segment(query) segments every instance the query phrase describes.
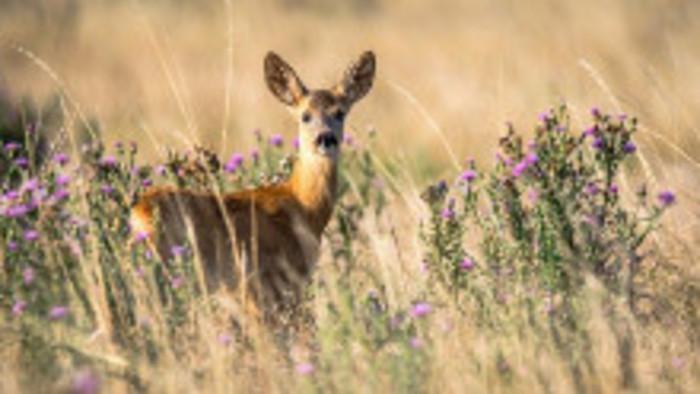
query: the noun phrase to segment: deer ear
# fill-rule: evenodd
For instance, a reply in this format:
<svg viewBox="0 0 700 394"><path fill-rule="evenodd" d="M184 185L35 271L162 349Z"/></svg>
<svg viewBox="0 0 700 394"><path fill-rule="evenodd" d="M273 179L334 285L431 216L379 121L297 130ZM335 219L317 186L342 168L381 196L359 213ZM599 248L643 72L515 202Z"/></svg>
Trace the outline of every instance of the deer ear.
<svg viewBox="0 0 700 394"><path fill-rule="evenodd" d="M264 65L265 80L270 91L282 102L287 105L292 106L298 104L302 97L307 94L307 90L293 68L283 60L280 56L273 52L269 52L265 58Z"/></svg>
<svg viewBox="0 0 700 394"><path fill-rule="evenodd" d="M376 62L374 52L368 51L363 53L359 59L348 68L336 90L346 98L351 105L366 95L372 86L375 74Z"/></svg>

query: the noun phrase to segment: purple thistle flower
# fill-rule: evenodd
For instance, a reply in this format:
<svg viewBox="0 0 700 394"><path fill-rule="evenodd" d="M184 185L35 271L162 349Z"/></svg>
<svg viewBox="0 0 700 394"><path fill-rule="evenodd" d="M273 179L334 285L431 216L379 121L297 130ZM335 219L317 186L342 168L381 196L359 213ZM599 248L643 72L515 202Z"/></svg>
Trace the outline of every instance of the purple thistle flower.
<svg viewBox="0 0 700 394"><path fill-rule="evenodd" d="M343 143L349 146L352 146L354 142L354 139L352 135L350 134L345 134L343 137Z"/></svg>
<svg viewBox="0 0 700 394"><path fill-rule="evenodd" d="M61 186L66 186L70 181L71 180L70 176L64 174L60 174L56 176L55 181L56 185Z"/></svg>
<svg viewBox="0 0 700 394"><path fill-rule="evenodd" d="M298 136L297 136L293 139L292 143L295 150L299 150L300 146L300 140Z"/></svg>
<svg viewBox="0 0 700 394"><path fill-rule="evenodd" d="M636 145L631 141L628 141L624 146L623 148L625 153L630 154L634 153L637 149Z"/></svg>
<svg viewBox="0 0 700 394"><path fill-rule="evenodd" d="M450 220L454 218L455 216L455 214L452 208L448 206L443 209L441 213L441 217L445 220Z"/></svg>
<svg viewBox="0 0 700 394"><path fill-rule="evenodd" d="M22 315L27 304L24 300L17 300L13 305L11 311L13 315L14 316L18 316Z"/></svg>
<svg viewBox="0 0 700 394"><path fill-rule="evenodd" d="M315 368L313 364L309 363L301 363L296 365L296 371L299 375L303 375L305 376L313 374L315 372Z"/></svg>
<svg viewBox="0 0 700 394"><path fill-rule="evenodd" d="M163 165L158 165L155 169L155 173L160 176L164 176L166 173L166 167Z"/></svg>
<svg viewBox="0 0 700 394"><path fill-rule="evenodd" d="M24 183L23 188L24 190L29 191L34 191L38 189L39 185L39 181L35 178L31 178Z"/></svg>
<svg viewBox="0 0 700 394"><path fill-rule="evenodd" d="M134 275L138 278L142 278L145 276L145 272L142 266L139 266L135 268Z"/></svg>
<svg viewBox="0 0 700 394"><path fill-rule="evenodd" d="M275 147L280 147L282 146L284 141L282 136L279 134L275 134L269 137L269 144Z"/></svg>
<svg viewBox="0 0 700 394"><path fill-rule="evenodd" d="M218 342L223 345L227 346L228 345L232 342L232 336L228 333L223 333L218 336Z"/></svg>
<svg viewBox="0 0 700 394"><path fill-rule="evenodd" d="M410 346L414 349L420 349L422 346L423 348L423 340L419 337L412 337L409 341Z"/></svg>
<svg viewBox="0 0 700 394"><path fill-rule="evenodd" d="M29 285L33 283L35 279L35 273L33 269L34 268L28 267L24 269L23 274L23 280L26 285Z"/></svg>
<svg viewBox="0 0 700 394"><path fill-rule="evenodd" d="M591 115L597 118L601 116L601 113L599 108L598 107L595 107L591 108Z"/></svg>
<svg viewBox="0 0 700 394"><path fill-rule="evenodd" d="M596 135L597 130L596 126L592 126L588 128L583 132L584 137L592 137Z"/></svg>
<svg viewBox="0 0 700 394"><path fill-rule="evenodd" d="M139 231L141 232L137 232L134 237L134 242L139 243L140 243L148 239L149 236L147 232L143 231Z"/></svg>
<svg viewBox="0 0 700 394"><path fill-rule="evenodd" d="M117 162L117 160L115 157L111 156L107 156L102 159L100 163L101 163L102 166L107 167L112 167L116 166Z"/></svg>
<svg viewBox="0 0 700 394"><path fill-rule="evenodd" d="M56 306L51 308L49 315L50 319L55 320L59 320L65 318L68 314L70 309L66 306Z"/></svg>
<svg viewBox="0 0 700 394"><path fill-rule="evenodd" d="M604 143L604 139L601 137L596 137L592 143L592 147L597 150L599 150L603 147Z"/></svg>
<svg viewBox="0 0 700 394"><path fill-rule="evenodd" d="M538 199L538 193L536 189L534 188L530 188L528 192L528 197L531 203L532 204L536 204L536 203Z"/></svg>
<svg viewBox="0 0 700 394"><path fill-rule="evenodd" d="M7 244L7 250L13 252L18 250L18 243L15 241L9 241Z"/></svg>
<svg viewBox="0 0 700 394"><path fill-rule="evenodd" d="M5 216L9 218L14 218L21 217L25 215L30 211L28 207L25 205L16 205L7 208L4 213Z"/></svg>
<svg viewBox="0 0 700 394"><path fill-rule="evenodd" d="M19 143L15 142L9 142L4 145L4 149L6 152L10 152L18 150L23 146Z"/></svg>
<svg viewBox="0 0 700 394"><path fill-rule="evenodd" d="M78 394L98 394L100 391L100 381L99 377L96 373L89 369L84 369L75 373L72 379L72 388L71 392Z"/></svg>
<svg viewBox="0 0 700 394"><path fill-rule="evenodd" d="M667 207L675 203L676 199L676 198L675 194L671 191L670 190L661 191L658 195L659 204L663 207Z"/></svg>
<svg viewBox="0 0 700 394"><path fill-rule="evenodd" d="M37 240L38 238L39 240L39 232L35 230L31 229L26 231L25 230L24 237L25 241L32 242Z"/></svg>
<svg viewBox="0 0 700 394"><path fill-rule="evenodd" d="M518 177L519 177L528 169L529 165L530 164L526 161L524 160L519 162L519 163L515 165L512 171L512 175L517 178Z"/></svg>
<svg viewBox="0 0 700 394"><path fill-rule="evenodd" d="M110 185L102 185L101 188L102 193L106 195L108 195L114 192L114 187Z"/></svg>
<svg viewBox="0 0 700 394"><path fill-rule="evenodd" d="M586 194L592 196L597 195L600 191L599 187L595 184L593 183L589 183L585 186L584 190Z"/></svg>
<svg viewBox="0 0 700 394"><path fill-rule="evenodd" d="M185 246L176 245L171 248L171 252L174 258L175 257L179 257L184 255L188 252L188 248Z"/></svg>
<svg viewBox="0 0 700 394"><path fill-rule="evenodd" d="M151 186L152 186L153 182L150 178L146 178L141 181L141 186L147 188Z"/></svg>
<svg viewBox="0 0 700 394"><path fill-rule="evenodd" d="M70 192L66 189L60 188L62 189L59 189L54 192L53 197L56 201L60 201L65 199L69 197L70 196Z"/></svg>
<svg viewBox="0 0 700 394"><path fill-rule="evenodd" d="M469 257L465 257L460 264L460 268L467 271L473 269L475 264L474 263Z"/></svg>
<svg viewBox="0 0 700 394"><path fill-rule="evenodd" d="M537 163L538 161L538 155L535 153L530 153L528 154L527 154L524 160L528 165L533 165Z"/></svg>
<svg viewBox="0 0 700 394"><path fill-rule="evenodd" d="M467 182L469 182L473 181L476 177L476 172L470 169L465 171L460 175L460 180Z"/></svg>
<svg viewBox="0 0 700 394"><path fill-rule="evenodd" d="M257 149L252 149L250 154L252 161L257 162L259 159L259 150Z"/></svg>
<svg viewBox="0 0 700 394"><path fill-rule="evenodd" d="M425 316L431 312L432 312L432 308L430 304L424 302L420 302L413 305L410 312L411 316L415 318L420 318Z"/></svg>
<svg viewBox="0 0 700 394"><path fill-rule="evenodd" d="M15 165L23 169L24 169L28 168L29 164L29 162L27 158L25 157L20 157L16 159L15 158L14 163Z"/></svg>
<svg viewBox="0 0 700 394"><path fill-rule="evenodd" d="M69 159L68 155L64 153L57 153L52 159L52 161L57 164L62 166L68 163Z"/></svg>
<svg viewBox="0 0 700 394"><path fill-rule="evenodd" d="M175 289L181 288L184 283L184 279L183 278L179 276L176 276L171 279L171 286Z"/></svg>
<svg viewBox="0 0 700 394"><path fill-rule="evenodd" d="M619 188L616 183L615 185L614 183L612 184L611 184L609 188L609 192L612 194L617 194L619 192Z"/></svg>
<svg viewBox="0 0 700 394"><path fill-rule="evenodd" d="M538 117L540 121L544 122L545 123L550 119L549 116L550 115L546 112L541 112Z"/></svg>
<svg viewBox="0 0 700 394"><path fill-rule="evenodd" d="M239 167L243 164L244 160L245 159L243 155L239 153L234 153L229 160L224 166L224 171L228 173L233 173L237 171Z"/></svg>
<svg viewBox="0 0 700 394"><path fill-rule="evenodd" d="M623 114L619 114L618 117L619 121L624 123L627 120L628 116L627 114L621 113Z"/></svg>

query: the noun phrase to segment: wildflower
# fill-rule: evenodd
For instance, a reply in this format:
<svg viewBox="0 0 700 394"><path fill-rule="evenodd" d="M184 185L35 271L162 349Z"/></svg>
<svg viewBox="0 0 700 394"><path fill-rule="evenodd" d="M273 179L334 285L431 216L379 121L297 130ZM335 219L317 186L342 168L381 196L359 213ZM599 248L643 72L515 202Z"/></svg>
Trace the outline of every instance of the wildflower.
<svg viewBox="0 0 700 394"><path fill-rule="evenodd" d="M14 316L18 316L22 315L22 314L27 305L25 301L21 300L17 300L12 307L12 313Z"/></svg>
<svg viewBox="0 0 700 394"><path fill-rule="evenodd" d="M466 270L471 270L474 266L474 262L469 257L465 257L459 265L461 269Z"/></svg>
<svg viewBox="0 0 700 394"><path fill-rule="evenodd" d="M591 137L595 135L597 130L596 126L594 126L587 128L583 133L584 137Z"/></svg>
<svg viewBox="0 0 700 394"><path fill-rule="evenodd" d="M623 114L619 114L618 117L619 121L623 123L627 120L628 116L627 114L621 113Z"/></svg>
<svg viewBox="0 0 700 394"><path fill-rule="evenodd" d="M600 192L600 190L598 186L596 184L592 183L588 183L585 187L584 189L585 193L591 196L596 195Z"/></svg>
<svg viewBox="0 0 700 394"><path fill-rule="evenodd" d="M313 374L315 372L315 368L313 364L309 363L301 363L296 366L296 372L300 375L304 375L304 376Z"/></svg>
<svg viewBox="0 0 700 394"><path fill-rule="evenodd" d="M283 144L283 138L282 136L278 134L275 134L269 137L269 141L270 145L277 147L281 147Z"/></svg>
<svg viewBox="0 0 700 394"><path fill-rule="evenodd" d="M416 304L411 308L410 315L415 318L420 318L425 316L431 312L432 308L430 304L424 302L421 302Z"/></svg>
<svg viewBox="0 0 700 394"><path fill-rule="evenodd" d="M35 279L35 273L33 269L34 268L28 267L24 269L23 274L23 280L26 285L29 285L33 283Z"/></svg>
<svg viewBox="0 0 700 394"><path fill-rule="evenodd" d="M4 195L5 199L10 200L14 200L20 197L20 192L16 190L10 190Z"/></svg>
<svg viewBox="0 0 700 394"><path fill-rule="evenodd" d="M609 192L612 194L617 194L619 192L619 188L616 183L615 185L614 183L612 184L611 184L609 188Z"/></svg>
<svg viewBox="0 0 700 394"><path fill-rule="evenodd" d="M228 173L232 173L237 171L238 168L242 165L244 161L244 157L242 154L238 153L234 153L229 160L224 166L224 171Z"/></svg>
<svg viewBox="0 0 700 394"><path fill-rule="evenodd" d="M183 278L179 276L176 276L171 279L171 284L172 288L176 289L180 288L184 284L184 280Z"/></svg>
<svg viewBox="0 0 700 394"><path fill-rule="evenodd" d="M150 178L146 178L141 181L141 186L146 188L151 186L153 183L153 182Z"/></svg>
<svg viewBox="0 0 700 394"><path fill-rule="evenodd" d="M295 136L292 142L293 146L295 150L299 150L300 144L300 140L298 136L296 138Z"/></svg>
<svg viewBox="0 0 700 394"><path fill-rule="evenodd" d="M528 154L527 154L524 160L529 165L533 165L537 163L538 161L538 155L535 153L530 153Z"/></svg>
<svg viewBox="0 0 700 394"><path fill-rule="evenodd" d="M164 176L166 173L166 167L162 165L158 165L155 169L156 174L160 176Z"/></svg>
<svg viewBox="0 0 700 394"><path fill-rule="evenodd" d="M455 214L451 206L448 206L443 209L441 213L441 217L445 220L450 220L454 218Z"/></svg>
<svg viewBox="0 0 700 394"><path fill-rule="evenodd" d="M601 137L596 137L592 143L592 147L597 150L601 150L604 145L604 139Z"/></svg>
<svg viewBox="0 0 700 394"><path fill-rule="evenodd" d="M31 229L24 232L24 239L29 242L32 242L38 239L39 237L39 232L35 230Z"/></svg>
<svg viewBox="0 0 700 394"><path fill-rule="evenodd" d="M6 152L10 152L18 150L23 146L19 143L15 142L9 142L4 145L4 149Z"/></svg>
<svg viewBox="0 0 700 394"><path fill-rule="evenodd" d="M512 175L515 177L520 177L529 167L529 163L524 160L519 162L519 163L515 165L512 171Z"/></svg>
<svg viewBox="0 0 700 394"><path fill-rule="evenodd" d="M8 251L14 252L15 251L18 249L18 243L15 241L10 241L7 243L7 247Z"/></svg>
<svg viewBox="0 0 700 394"><path fill-rule="evenodd" d="M148 233L144 231L139 231L141 232L137 232L134 237L134 242L139 243L145 241L147 238L148 240Z"/></svg>
<svg viewBox="0 0 700 394"><path fill-rule="evenodd" d="M76 372L72 379L72 388L71 392L78 394L96 394L100 392L100 381L99 377L96 373L89 369L83 369Z"/></svg>
<svg viewBox="0 0 700 394"><path fill-rule="evenodd" d="M218 342L221 344L226 346L230 344L232 340L232 336L230 334L226 333L223 333L218 336Z"/></svg>
<svg viewBox="0 0 700 394"><path fill-rule="evenodd" d="M110 185L102 185L101 188L102 193L106 195L108 195L114 192L114 187Z"/></svg>
<svg viewBox="0 0 700 394"><path fill-rule="evenodd" d="M55 181L56 185L61 186L66 186L70 181L70 176L63 174L59 174L55 179Z"/></svg>
<svg viewBox="0 0 700 394"><path fill-rule="evenodd" d="M460 176L460 180L467 182L469 182L473 181L476 177L476 172L472 170L465 170Z"/></svg>
<svg viewBox="0 0 700 394"><path fill-rule="evenodd" d="M637 149L636 145L631 141L627 141L629 142L626 142L623 148L624 152L628 154L630 154L634 153Z"/></svg>
<svg viewBox="0 0 700 394"><path fill-rule="evenodd" d="M35 178L31 178L24 183L23 188L26 191L34 191L38 189L39 185L39 181Z"/></svg>
<svg viewBox="0 0 700 394"><path fill-rule="evenodd" d="M410 346L414 349L418 349L422 347L423 347L423 342L421 338L419 337L412 337L409 341Z"/></svg>
<svg viewBox="0 0 700 394"><path fill-rule="evenodd" d="M68 315L69 311L69 308L65 306L56 306L51 308L49 312L49 317L53 320L59 320L64 318Z"/></svg>
<svg viewBox="0 0 700 394"><path fill-rule="evenodd" d="M591 115L597 118L599 118L601 115L600 109L596 107L592 107L594 108L591 108Z"/></svg>
<svg viewBox="0 0 700 394"><path fill-rule="evenodd" d="M534 205L537 202L538 198L538 193L536 189L534 188L530 188L528 192L528 197L530 201L530 203Z"/></svg>
<svg viewBox="0 0 700 394"><path fill-rule="evenodd" d="M52 159L52 161L57 164L62 166L68 163L69 159L68 155L64 153L57 153Z"/></svg>
<svg viewBox="0 0 700 394"><path fill-rule="evenodd" d="M56 201L60 201L65 199L69 197L70 193L67 189L59 189L54 192L53 197Z"/></svg>
<svg viewBox="0 0 700 394"><path fill-rule="evenodd" d="M549 119L549 114L545 112L541 112L538 117L541 122L546 123L550 118Z"/></svg>
<svg viewBox="0 0 700 394"><path fill-rule="evenodd" d="M5 216L10 218L14 218L21 217L27 214L29 211L28 207L25 205L16 205L7 208L4 213Z"/></svg>
<svg viewBox="0 0 700 394"><path fill-rule="evenodd" d="M665 190L658 194L658 198L660 206L666 207L671 205L675 203L676 199L676 198L675 194L671 191L669 190Z"/></svg>
<svg viewBox="0 0 700 394"><path fill-rule="evenodd" d="M171 252L174 257L179 257L184 255L187 253L188 249L187 247L178 245L176 245L171 248Z"/></svg>
<svg viewBox="0 0 700 394"><path fill-rule="evenodd" d="M345 134L343 137L343 143L349 145L347 146L352 146L354 142L354 138L349 134Z"/></svg>
<svg viewBox="0 0 700 394"><path fill-rule="evenodd" d="M20 157L16 159L15 158L14 163L15 165L23 169L24 169L28 168L29 164L29 162L27 158L25 157Z"/></svg>
<svg viewBox="0 0 700 394"><path fill-rule="evenodd" d="M251 159L255 162L257 162L259 159L259 153L258 149L252 149L250 155L251 155Z"/></svg>
<svg viewBox="0 0 700 394"><path fill-rule="evenodd" d="M117 160L115 157L111 156L106 156L108 157L104 157L101 161L101 165L105 167L113 167L117 164Z"/></svg>

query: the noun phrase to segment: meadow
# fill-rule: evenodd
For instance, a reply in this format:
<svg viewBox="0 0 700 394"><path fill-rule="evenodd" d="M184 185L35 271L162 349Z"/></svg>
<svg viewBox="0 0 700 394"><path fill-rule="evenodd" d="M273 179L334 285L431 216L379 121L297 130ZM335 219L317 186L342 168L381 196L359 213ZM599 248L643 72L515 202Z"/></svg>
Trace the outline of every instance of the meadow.
<svg viewBox="0 0 700 394"><path fill-rule="evenodd" d="M698 186L700 99L700 5L692 1L493 2L489 1L276 0L187 3L172 1L4 1L0 1L0 350L0 392L576 392L697 392L700 388L697 246L700 242ZM308 292L309 337L302 341L265 330L240 312L235 297L205 292L195 257L186 247L164 262L131 237L126 219L135 195L155 184L201 189L235 190L285 178L295 154L294 123L263 85L262 60L269 49L283 54L313 87L332 83L344 65L368 48L378 55L378 78L370 94L348 117L341 172L341 197L323 241L321 257Z"/></svg>

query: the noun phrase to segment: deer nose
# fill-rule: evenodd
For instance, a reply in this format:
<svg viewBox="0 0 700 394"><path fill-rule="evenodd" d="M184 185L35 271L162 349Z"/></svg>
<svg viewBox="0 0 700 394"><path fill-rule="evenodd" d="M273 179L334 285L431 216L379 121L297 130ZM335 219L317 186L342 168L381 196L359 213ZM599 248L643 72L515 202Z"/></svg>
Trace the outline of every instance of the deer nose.
<svg viewBox="0 0 700 394"><path fill-rule="evenodd" d="M315 142L317 146L321 146L325 148L338 147L338 140L334 133L330 132L331 131L327 131L319 134L316 138Z"/></svg>

